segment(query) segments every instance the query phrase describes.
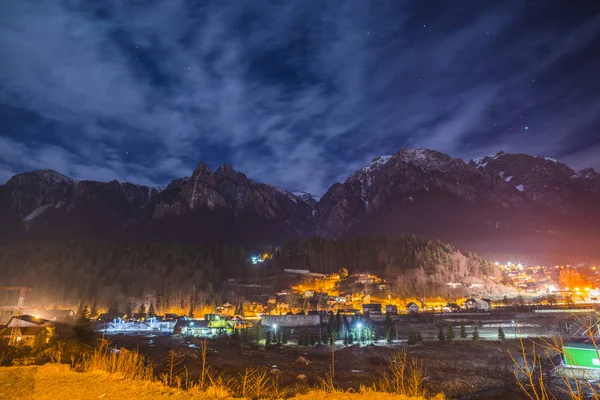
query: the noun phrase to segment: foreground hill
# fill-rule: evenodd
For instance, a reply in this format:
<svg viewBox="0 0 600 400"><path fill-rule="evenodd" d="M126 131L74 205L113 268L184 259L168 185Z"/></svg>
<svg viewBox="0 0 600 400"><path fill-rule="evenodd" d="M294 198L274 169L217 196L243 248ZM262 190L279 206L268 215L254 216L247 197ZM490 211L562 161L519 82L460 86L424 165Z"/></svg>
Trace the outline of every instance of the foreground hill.
<svg viewBox="0 0 600 400"><path fill-rule="evenodd" d="M24 400L44 400L131 399L147 400L154 399L170 399L174 400L195 399L199 400L234 399L224 391L198 392L190 392L173 389L156 382L124 380L102 371L97 371L82 373L71 371L67 365L47 365L41 366L15 367L0 367L0 398L16 398ZM395 395L387 393L328 393L316 391L301 395L292 398L299 400L327 399L336 400L355 400L371 399L375 394L379 400L419 400L420 398Z"/></svg>
<svg viewBox="0 0 600 400"><path fill-rule="evenodd" d="M595 243L600 237L600 175L591 168L576 172L560 161L538 156L502 153L467 162L432 150L404 148L394 155L378 157L369 165L355 172L345 182L333 184L320 200L308 194L294 194L282 188L254 181L229 166L221 166L214 172L201 162L189 177L174 180L165 188L155 188L114 181L107 183L75 180L50 170L33 171L15 176L0 188L0 240L10 242L20 238L95 238L132 241L177 241L244 244L277 243L292 237L306 237L317 234L329 239L362 235L392 235L417 233L432 239L442 239L463 249L484 252L553 252L571 254L590 254L599 252Z"/></svg>

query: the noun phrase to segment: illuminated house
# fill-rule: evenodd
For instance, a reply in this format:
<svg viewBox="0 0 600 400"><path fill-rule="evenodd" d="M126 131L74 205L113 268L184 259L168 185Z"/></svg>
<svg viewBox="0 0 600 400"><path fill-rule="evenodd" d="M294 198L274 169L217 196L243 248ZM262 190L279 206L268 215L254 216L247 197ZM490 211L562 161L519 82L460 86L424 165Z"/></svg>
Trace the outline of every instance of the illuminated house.
<svg viewBox="0 0 600 400"><path fill-rule="evenodd" d="M420 308L416 303L412 302L411 302L406 305L406 309L408 313L418 313Z"/></svg>
<svg viewBox="0 0 600 400"><path fill-rule="evenodd" d="M210 337L231 333L236 322L233 320L228 320L220 318L205 319L203 320L178 320L174 328L173 333L185 336Z"/></svg>
<svg viewBox="0 0 600 400"><path fill-rule="evenodd" d="M32 316L24 315L19 317L21 321L17 338L18 345L21 346L33 348L41 347L49 342L53 336L55 331L54 325L50 321ZM12 330L17 326L17 317L11 317L6 326L0 330L0 342L8 344Z"/></svg>
<svg viewBox="0 0 600 400"><path fill-rule="evenodd" d="M378 303L371 303L369 304L364 304L362 305L363 311L364 314L377 315L382 315L382 305Z"/></svg>

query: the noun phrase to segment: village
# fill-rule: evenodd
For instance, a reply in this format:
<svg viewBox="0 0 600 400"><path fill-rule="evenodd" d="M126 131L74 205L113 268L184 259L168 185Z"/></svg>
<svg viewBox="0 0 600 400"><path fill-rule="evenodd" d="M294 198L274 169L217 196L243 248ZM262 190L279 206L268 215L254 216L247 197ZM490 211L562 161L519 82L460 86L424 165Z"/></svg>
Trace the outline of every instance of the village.
<svg viewBox="0 0 600 400"><path fill-rule="evenodd" d="M517 265L498 265L503 272L511 298L500 294L486 298L484 285L448 283L453 295L444 297L402 298L394 296L389 283L376 274L366 272L350 274L345 268L333 274L320 274L305 270L285 270L278 273L269 286L246 280L228 280L229 288L243 294L244 301L237 304L205 305L186 310L182 307L171 309L156 305L151 297L148 302L130 303L123 312L80 304L77 309L12 308L12 315L0 329L0 345L14 348L21 358L14 358L11 363L35 363L46 350L77 336L82 325L94 336L108 338L113 346L139 350L148 355L154 365L161 366L172 350L182 358L192 374L197 372L196 351L209 342L210 359L219 364L222 372L234 376L249 362L276 372L286 384L294 384L301 378L313 382L326 371L328 354L335 350L336 357L348 363L339 366L339 373L347 375L350 386L369 381L377 368L370 364L376 358L381 360L390 348L407 346L428 364L433 385L449 393L476 389L470 380L470 388L456 384L451 388L446 383L450 375L462 381L466 373L483 388L501 384L490 376L511 375L499 367L511 362L506 352L499 354L497 350L507 348L516 353L520 339L549 340L555 337L564 337L564 345L556 351L561 368L600 376L600 367L594 363L594 342L590 343L590 326L597 330L595 291L587 286L566 290L565 283L584 282L591 287L595 282L592 276L571 267L542 268ZM494 356L493 373L480 364L449 368L460 352ZM522 280L543 282L538 291L529 291L522 287ZM260 267L264 261L258 256L252 264ZM540 270L552 278L542 280ZM28 288L21 288L21 294L26 294Z"/></svg>
<svg viewBox="0 0 600 400"><path fill-rule="evenodd" d="M237 304L226 303L218 306L204 306L198 310L180 311L156 309L151 298L148 303L131 303L126 312L117 313L109 309L103 310L94 306L89 311L92 329L105 334L143 334L180 335L209 338L233 334L239 330L262 327L257 339L266 341L266 332L271 330L274 336L286 334L286 341L299 341L298 333L313 329L319 332L316 341L325 342L323 327L327 327L333 317L343 318L347 327L358 324L369 328L373 339L385 340L393 320L392 338L408 340L406 325L429 319L477 319L502 315L502 311L521 308L561 312L571 307L584 308L598 302L600 291L595 287L600 280L595 266L579 270L570 266L542 267L508 262L504 264L496 262L496 266L502 271L505 283L514 290L510 299L506 295L489 298L482 296L484 289L482 283L472 283L467 287L451 282L446 284L455 291L452 297L402 298L394 296L385 280L377 275L366 272L350 274L346 268L332 274L320 274L306 270L286 269L275 279L282 287L270 293L265 287L229 279L228 285L244 295L244 301ZM53 334L49 328L52 323L71 325L81 311L82 303L80 310L24 309L21 319L22 343L32 345L46 341ZM11 318L0 329L0 341L8 341L17 319ZM260 265L269 259L268 254L251 257L251 265ZM512 319L504 324L508 330L515 328L516 322ZM350 341L353 334L349 327Z"/></svg>

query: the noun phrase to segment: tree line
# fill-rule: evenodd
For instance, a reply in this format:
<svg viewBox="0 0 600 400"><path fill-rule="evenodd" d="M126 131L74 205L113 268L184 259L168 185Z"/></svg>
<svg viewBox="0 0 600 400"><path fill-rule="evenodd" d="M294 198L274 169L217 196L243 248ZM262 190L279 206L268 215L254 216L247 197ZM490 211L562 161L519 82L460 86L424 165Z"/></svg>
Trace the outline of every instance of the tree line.
<svg viewBox="0 0 600 400"><path fill-rule="evenodd" d="M179 307L184 312L208 305L219 305L226 301L235 302L224 297L227 279L256 279L287 268L309 270L322 273L334 273L345 267L350 273L367 271L385 276L398 290L424 292L428 288L456 279L485 278L496 273L491 264L473 255L462 255L450 245L412 235L390 238L373 237L338 240L328 240L318 237L302 240L298 239L252 251L239 246L168 243L140 244L94 241L26 241L0 247L0 285L28 286L34 289L27 300L47 306L84 303L107 308L118 303L121 308L133 307L135 312L142 302L147 308L152 303L158 312ZM273 256L259 267L250 263L250 255L265 251Z"/></svg>

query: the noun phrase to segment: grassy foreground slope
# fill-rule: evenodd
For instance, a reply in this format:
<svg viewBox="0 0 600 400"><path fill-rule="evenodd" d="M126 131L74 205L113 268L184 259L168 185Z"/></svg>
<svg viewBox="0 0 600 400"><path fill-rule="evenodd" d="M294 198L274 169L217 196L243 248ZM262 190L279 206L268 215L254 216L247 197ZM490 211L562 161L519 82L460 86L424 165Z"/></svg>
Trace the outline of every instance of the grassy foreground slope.
<svg viewBox="0 0 600 400"><path fill-rule="evenodd" d="M231 398L222 393L197 393L182 391L167 387L158 382L125 380L103 371L96 371L81 373L72 371L67 365L48 364L43 366L11 367L0 367L0 400L17 398L25 400L32 399L38 400L121 399L126 398L144 400L169 398L173 400L188 399L224 399ZM420 400L420 399L386 393L332 393L320 391L312 391L306 394L295 397L296 400L361 400L372 399L375 395L378 400Z"/></svg>

